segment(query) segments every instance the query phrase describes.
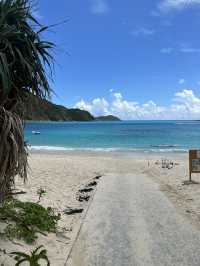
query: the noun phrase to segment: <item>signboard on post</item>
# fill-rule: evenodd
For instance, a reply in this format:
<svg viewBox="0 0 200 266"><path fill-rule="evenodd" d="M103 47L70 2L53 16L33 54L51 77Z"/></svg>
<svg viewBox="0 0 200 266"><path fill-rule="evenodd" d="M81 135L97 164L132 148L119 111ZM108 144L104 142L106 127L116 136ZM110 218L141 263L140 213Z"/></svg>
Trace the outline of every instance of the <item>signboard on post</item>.
<svg viewBox="0 0 200 266"><path fill-rule="evenodd" d="M191 175L193 174L191 173L200 173L200 150L190 150L189 153L189 167L190 181L192 181Z"/></svg>

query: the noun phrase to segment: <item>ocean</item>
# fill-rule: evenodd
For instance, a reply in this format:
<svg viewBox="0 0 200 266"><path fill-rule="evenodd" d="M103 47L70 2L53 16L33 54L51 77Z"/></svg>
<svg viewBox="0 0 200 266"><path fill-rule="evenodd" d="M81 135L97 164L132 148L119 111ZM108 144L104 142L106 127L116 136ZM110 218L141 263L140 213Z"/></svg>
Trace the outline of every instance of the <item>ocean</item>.
<svg viewBox="0 0 200 266"><path fill-rule="evenodd" d="M136 151L143 152L185 152L192 148L200 149L200 121L122 121L116 122L27 122L25 128L25 139L32 150L69 150L108 151L125 151L132 152ZM33 131L39 131L41 134L33 134Z"/></svg>

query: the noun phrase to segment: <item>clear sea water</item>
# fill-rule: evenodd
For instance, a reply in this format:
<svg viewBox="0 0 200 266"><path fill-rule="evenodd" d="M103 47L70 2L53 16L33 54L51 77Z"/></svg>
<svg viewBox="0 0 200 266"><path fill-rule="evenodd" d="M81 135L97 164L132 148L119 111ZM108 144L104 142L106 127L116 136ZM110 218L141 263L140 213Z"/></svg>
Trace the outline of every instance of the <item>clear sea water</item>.
<svg viewBox="0 0 200 266"><path fill-rule="evenodd" d="M122 121L118 122L27 122L25 129L25 137L27 142L31 145L31 149L58 150L78 150L111 151L120 151L165 152L185 152L191 148L200 149L200 121ZM41 135L34 135L31 131L39 131Z"/></svg>

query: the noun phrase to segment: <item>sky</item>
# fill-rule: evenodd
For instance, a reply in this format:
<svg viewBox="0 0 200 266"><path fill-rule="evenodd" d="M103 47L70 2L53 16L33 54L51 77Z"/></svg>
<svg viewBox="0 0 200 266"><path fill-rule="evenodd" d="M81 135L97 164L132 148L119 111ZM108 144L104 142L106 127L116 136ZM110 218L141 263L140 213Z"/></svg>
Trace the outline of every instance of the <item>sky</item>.
<svg viewBox="0 0 200 266"><path fill-rule="evenodd" d="M125 0L121 1L111 0L62 0L56 1L38 0L34 13L42 24L50 25L67 20L67 22L51 29L44 36L49 40L54 41L57 45L54 55L56 60L53 88L56 93L52 99L55 103L87 110L94 115L102 115L113 114L125 119L200 119L200 0Z"/></svg>

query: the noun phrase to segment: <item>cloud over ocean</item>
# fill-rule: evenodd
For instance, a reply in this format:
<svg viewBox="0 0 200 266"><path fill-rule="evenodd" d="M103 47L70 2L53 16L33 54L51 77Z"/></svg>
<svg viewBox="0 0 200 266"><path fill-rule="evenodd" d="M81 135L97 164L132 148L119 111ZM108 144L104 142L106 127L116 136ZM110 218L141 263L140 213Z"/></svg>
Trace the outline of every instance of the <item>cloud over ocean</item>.
<svg viewBox="0 0 200 266"><path fill-rule="evenodd" d="M174 120L183 119L189 120L192 119L200 119L200 99L191 89L185 89L176 93L171 100L170 105L166 106L162 106L155 103L154 101L150 100L147 102L142 104L134 101L124 99L123 95L119 92L110 91L112 98L110 101L103 98L96 98L89 102L87 102L83 99L76 103L74 107L89 111L94 115L107 115L112 114L117 116L124 120L149 119L156 119L160 120L165 119L169 120L174 119Z"/></svg>

